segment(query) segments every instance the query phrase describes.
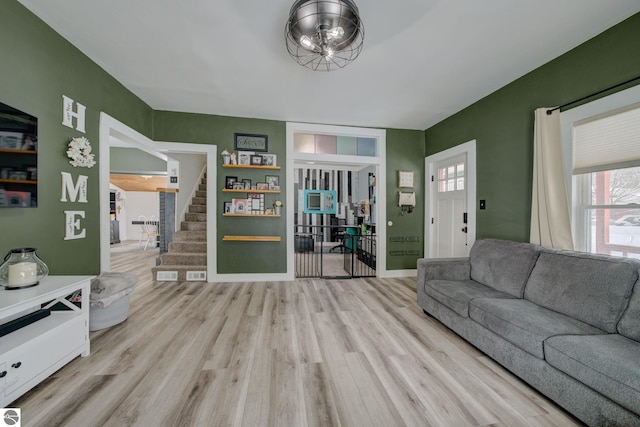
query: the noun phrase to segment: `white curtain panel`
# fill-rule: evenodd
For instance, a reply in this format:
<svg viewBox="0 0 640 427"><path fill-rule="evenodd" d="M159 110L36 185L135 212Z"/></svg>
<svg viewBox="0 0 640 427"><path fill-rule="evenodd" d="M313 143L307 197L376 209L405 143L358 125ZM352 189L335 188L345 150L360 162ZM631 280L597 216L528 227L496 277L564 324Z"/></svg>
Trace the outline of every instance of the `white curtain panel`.
<svg viewBox="0 0 640 427"><path fill-rule="evenodd" d="M564 178L561 143L560 116L559 110L555 110L550 115L546 112L552 108L540 108L535 110L534 143L534 156L532 202L530 237L530 242L551 248L566 249L573 249L573 242L571 232L569 203L564 182Z"/></svg>

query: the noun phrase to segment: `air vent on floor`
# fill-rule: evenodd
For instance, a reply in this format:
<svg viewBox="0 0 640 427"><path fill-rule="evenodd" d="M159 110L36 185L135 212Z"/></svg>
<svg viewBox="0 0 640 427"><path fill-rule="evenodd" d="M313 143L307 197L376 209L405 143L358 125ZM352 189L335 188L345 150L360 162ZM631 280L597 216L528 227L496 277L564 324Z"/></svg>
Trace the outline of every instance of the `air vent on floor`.
<svg viewBox="0 0 640 427"><path fill-rule="evenodd" d="M178 279L178 272L176 271L158 271L156 280L159 281L177 281Z"/></svg>
<svg viewBox="0 0 640 427"><path fill-rule="evenodd" d="M187 271L186 274L186 280L189 281L205 281L206 279L206 271Z"/></svg>

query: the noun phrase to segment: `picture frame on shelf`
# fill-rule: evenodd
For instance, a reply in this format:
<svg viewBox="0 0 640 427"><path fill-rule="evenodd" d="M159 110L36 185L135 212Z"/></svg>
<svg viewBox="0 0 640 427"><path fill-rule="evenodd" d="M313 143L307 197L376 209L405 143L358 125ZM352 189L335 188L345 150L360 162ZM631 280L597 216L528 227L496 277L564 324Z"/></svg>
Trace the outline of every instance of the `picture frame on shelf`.
<svg viewBox="0 0 640 427"><path fill-rule="evenodd" d="M234 182L233 185L233 189L236 190L244 190L245 188L245 184L242 182Z"/></svg>
<svg viewBox="0 0 640 427"><path fill-rule="evenodd" d="M236 214L244 214L248 213L248 200L245 198L239 199L241 198L234 198L233 200L232 198L232 203L233 213Z"/></svg>
<svg viewBox="0 0 640 427"><path fill-rule="evenodd" d="M255 154L250 156L250 165L255 166L262 166L263 164L263 156L261 155L255 155Z"/></svg>
<svg viewBox="0 0 640 427"><path fill-rule="evenodd" d="M270 190L273 190L277 188L275 188L276 186L279 190L279 176L277 175L266 175L265 177L265 181L266 181L268 185Z"/></svg>
<svg viewBox="0 0 640 427"><path fill-rule="evenodd" d="M233 206L232 202L228 201L225 201L223 204L223 213L226 214L230 214L234 213L233 210Z"/></svg>
<svg viewBox="0 0 640 427"><path fill-rule="evenodd" d="M240 151L268 152L268 136L266 135L255 134L235 133L234 136L234 146L235 150Z"/></svg>
<svg viewBox="0 0 640 427"><path fill-rule="evenodd" d="M256 154L255 153L254 151L239 151L238 154L238 164L241 165L247 165L247 166L251 164L251 156Z"/></svg>
<svg viewBox="0 0 640 427"><path fill-rule="evenodd" d="M252 189L251 188L252 183L251 179L242 179L243 189L248 190Z"/></svg>
<svg viewBox="0 0 640 427"><path fill-rule="evenodd" d="M238 181L238 177L236 176L226 176L225 179L225 188L228 189L233 189L234 183Z"/></svg>
<svg viewBox="0 0 640 427"><path fill-rule="evenodd" d="M253 214L264 214L264 205L265 195L261 193L247 193L248 205L248 210Z"/></svg>
<svg viewBox="0 0 640 427"><path fill-rule="evenodd" d="M269 184L265 182L259 182L257 183L256 184L256 190L260 191L269 190Z"/></svg>
<svg viewBox="0 0 640 427"><path fill-rule="evenodd" d="M277 166L277 155L275 154L268 154L264 153L266 154L262 154L263 159L262 160L262 165L265 166Z"/></svg>

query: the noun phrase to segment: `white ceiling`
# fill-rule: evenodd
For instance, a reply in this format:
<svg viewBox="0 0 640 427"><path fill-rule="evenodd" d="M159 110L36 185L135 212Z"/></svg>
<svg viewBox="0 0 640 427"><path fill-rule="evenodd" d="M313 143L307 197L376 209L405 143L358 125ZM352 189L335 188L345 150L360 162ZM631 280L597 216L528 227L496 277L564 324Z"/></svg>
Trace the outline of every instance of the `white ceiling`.
<svg viewBox="0 0 640 427"><path fill-rule="evenodd" d="M364 48L358 59L343 69L330 72L314 72L298 65L287 55L284 39L284 26L293 0L18 0L154 109L325 124L416 129L425 129L634 14L640 11L640 0L356 0L365 28Z"/></svg>

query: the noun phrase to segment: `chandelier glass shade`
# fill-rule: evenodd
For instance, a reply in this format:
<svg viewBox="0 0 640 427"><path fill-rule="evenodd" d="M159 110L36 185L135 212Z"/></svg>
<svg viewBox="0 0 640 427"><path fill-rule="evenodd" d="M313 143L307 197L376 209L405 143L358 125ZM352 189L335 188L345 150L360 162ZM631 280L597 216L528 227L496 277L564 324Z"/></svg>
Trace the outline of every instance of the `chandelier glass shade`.
<svg viewBox="0 0 640 427"><path fill-rule="evenodd" d="M316 71L330 71L338 68L342 68L357 58L362 49L364 38L364 28L357 7L352 0L297 0L292 7L285 28L285 36L287 49L292 58L301 65Z"/></svg>

